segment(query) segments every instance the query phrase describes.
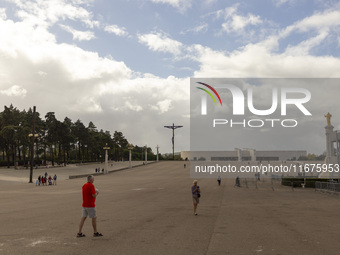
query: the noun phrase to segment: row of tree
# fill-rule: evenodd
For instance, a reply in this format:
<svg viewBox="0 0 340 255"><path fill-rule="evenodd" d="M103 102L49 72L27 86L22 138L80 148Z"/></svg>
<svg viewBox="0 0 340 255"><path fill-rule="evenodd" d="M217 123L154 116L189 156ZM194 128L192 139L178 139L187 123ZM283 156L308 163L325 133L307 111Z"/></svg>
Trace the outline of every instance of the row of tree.
<svg viewBox="0 0 340 255"><path fill-rule="evenodd" d="M86 127L80 119L74 122L66 116L62 122L57 119L54 112L48 112L43 119L37 111L35 117L35 121L34 154L36 164L48 164L49 162L53 165L56 163L61 164L87 162L104 161L105 152L104 147L110 147L109 154L109 159L117 161L124 160L128 160L129 155L128 148L129 143L122 132L115 131L112 136L109 131L98 130L92 121ZM2 165L24 165L28 166L31 154L33 117L33 110L31 109L21 111L12 105L8 106L4 106L4 111L0 113L0 149L2 153ZM142 160L143 156L143 147L133 146L133 160ZM147 148L148 152L148 157L151 161L155 156L150 148Z"/></svg>

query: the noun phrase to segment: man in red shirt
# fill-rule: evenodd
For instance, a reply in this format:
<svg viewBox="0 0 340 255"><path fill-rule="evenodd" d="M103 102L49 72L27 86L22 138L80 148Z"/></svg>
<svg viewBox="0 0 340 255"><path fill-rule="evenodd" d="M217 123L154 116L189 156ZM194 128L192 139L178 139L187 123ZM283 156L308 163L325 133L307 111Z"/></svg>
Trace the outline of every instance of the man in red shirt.
<svg viewBox="0 0 340 255"><path fill-rule="evenodd" d="M97 231L96 217L96 213L95 200L99 193L95 188L93 184L94 180L94 176L91 175L87 177L87 183L84 184L82 188L83 203L82 206L82 217L79 226L79 230L77 236L78 237L85 237L85 236L82 232L82 228L87 217L88 215L92 220L92 224L94 232L93 236L96 237L103 236L102 234Z"/></svg>

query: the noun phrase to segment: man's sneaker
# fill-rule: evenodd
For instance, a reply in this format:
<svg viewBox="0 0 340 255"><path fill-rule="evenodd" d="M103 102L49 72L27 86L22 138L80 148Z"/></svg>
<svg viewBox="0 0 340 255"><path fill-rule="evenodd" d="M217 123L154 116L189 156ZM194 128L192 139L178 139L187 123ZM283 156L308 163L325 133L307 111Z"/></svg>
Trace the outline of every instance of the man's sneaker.
<svg viewBox="0 0 340 255"><path fill-rule="evenodd" d="M98 233L94 233L93 236L95 237L99 237L103 236L102 233L96 232Z"/></svg>

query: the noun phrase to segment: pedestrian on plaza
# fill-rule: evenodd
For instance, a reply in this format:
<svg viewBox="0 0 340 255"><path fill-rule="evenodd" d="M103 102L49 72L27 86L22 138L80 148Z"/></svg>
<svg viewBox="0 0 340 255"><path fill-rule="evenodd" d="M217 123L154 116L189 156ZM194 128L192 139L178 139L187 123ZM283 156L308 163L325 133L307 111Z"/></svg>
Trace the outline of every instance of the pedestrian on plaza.
<svg viewBox="0 0 340 255"><path fill-rule="evenodd" d="M218 176L217 180L219 187L221 183L221 178L222 177Z"/></svg>
<svg viewBox="0 0 340 255"><path fill-rule="evenodd" d="M38 185L40 186L41 182L41 176L39 174L38 181L39 181Z"/></svg>
<svg viewBox="0 0 340 255"><path fill-rule="evenodd" d="M195 216L198 215L196 211L197 209L197 205L199 204L200 190L199 186L197 185L198 181L196 180L193 181L193 186L191 188L192 193L193 205L194 214Z"/></svg>
<svg viewBox="0 0 340 255"><path fill-rule="evenodd" d="M48 178L48 185L52 185L52 177L50 175Z"/></svg>
<svg viewBox="0 0 340 255"><path fill-rule="evenodd" d="M55 174L53 178L53 185L57 185L57 175Z"/></svg>
<svg viewBox="0 0 340 255"><path fill-rule="evenodd" d="M95 187L93 184L94 180L94 176L90 174L87 178L87 183L84 184L82 188L82 195L83 199L82 210L82 217L79 226L79 230L77 234L77 237L85 237L85 234L82 233L82 229L87 216L92 219L92 224L94 232L93 236L98 237L103 236L102 234L97 231L97 224L96 219L97 219L95 203L96 197L97 197L99 193L98 189L95 189Z"/></svg>
<svg viewBox="0 0 340 255"><path fill-rule="evenodd" d="M235 186L240 187L240 180L238 176L237 175L235 182Z"/></svg>

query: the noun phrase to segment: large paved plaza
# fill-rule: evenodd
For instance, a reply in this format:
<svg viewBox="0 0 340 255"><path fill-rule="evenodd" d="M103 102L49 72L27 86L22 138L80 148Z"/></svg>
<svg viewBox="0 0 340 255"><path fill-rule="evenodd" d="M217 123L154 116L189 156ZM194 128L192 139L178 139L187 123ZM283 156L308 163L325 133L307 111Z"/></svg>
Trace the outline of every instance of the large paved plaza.
<svg viewBox="0 0 340 255"><path fill-rule="evenodd" d="M172 254L236 254L271 254L275 255L294 254L321 254L334 255L340 253L339 231L340 227L340 196L316 192L309 189L293 189L276 184L259 183L256 188L250 181L248 187L234 188L234 180L222 180L222 185L218 186L215 179L200 179L198 184L202 191L202 196L198 209L198 216L193 215L190 188L193 182L189 175L189 168L183 168L183 162L160 162L104 175L96 176L94 184L100 193L97 199L98 230L105 236L98 238L92 237L92 227L89 218L85 223L83 231L88 237L76 238L81 212L81 188L86 178L67 179L68 172L89 173L97 166L71 166L61 169L52 169L51 174L58 170L61 178L56 186L37 186L20 180L5 169L0 175L13 178L0 181L0 254L145 254L149 255Z"/></svg>

